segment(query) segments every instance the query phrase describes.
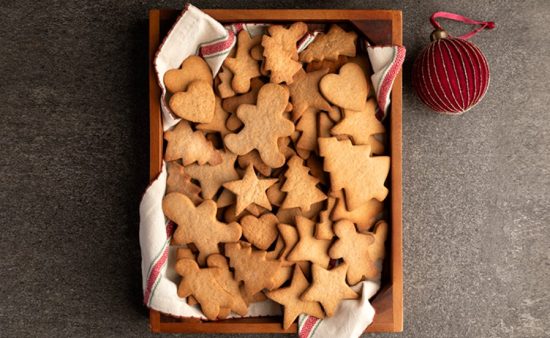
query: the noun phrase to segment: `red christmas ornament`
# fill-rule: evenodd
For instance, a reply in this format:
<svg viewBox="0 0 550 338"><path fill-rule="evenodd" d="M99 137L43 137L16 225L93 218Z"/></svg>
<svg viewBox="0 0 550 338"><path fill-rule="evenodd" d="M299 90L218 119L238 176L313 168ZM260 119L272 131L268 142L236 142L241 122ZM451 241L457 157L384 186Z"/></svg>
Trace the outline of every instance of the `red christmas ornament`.
<svg viewBox="0 0 550 338"><path fill-rule="evenodd" d="M466 40L485 28L490 29L495 27L494 22L480 22L466 18L462 16L445 12L437 12L432 15L431 22L436 29L431 36L432 43L424 49L416 59L413 68L413 85L420 99L430 108L439 113L454 115L462 114L474 106L482 99L486 92L489 84L490 78L489 66L485 57L478 47ZM472 24L482 25L473 31L460 37L451 37L440 25L435 19L440 17Z"/></svg>

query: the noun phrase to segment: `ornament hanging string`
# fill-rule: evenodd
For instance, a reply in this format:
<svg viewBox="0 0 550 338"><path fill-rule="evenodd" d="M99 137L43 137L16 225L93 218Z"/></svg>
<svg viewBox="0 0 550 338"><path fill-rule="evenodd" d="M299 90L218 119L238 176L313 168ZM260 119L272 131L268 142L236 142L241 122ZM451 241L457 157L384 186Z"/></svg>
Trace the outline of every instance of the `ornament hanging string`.
<svg viewBox="0 0 550 338"><path fill-rule="evenodd" d="M444 30L440 24L440 23L435 20L438 18L443 18L474 25L479 25L481 26L473 30L466 34L457 37L466 40L475 35L484 29L491 29L495 28L495 23L491 21L478 21L468 18L464 16L452 13L440 11L441 12L436 12L430 17L430 21L434 28L438 30ZM452 35L448 34L449 38Z"/></svg>

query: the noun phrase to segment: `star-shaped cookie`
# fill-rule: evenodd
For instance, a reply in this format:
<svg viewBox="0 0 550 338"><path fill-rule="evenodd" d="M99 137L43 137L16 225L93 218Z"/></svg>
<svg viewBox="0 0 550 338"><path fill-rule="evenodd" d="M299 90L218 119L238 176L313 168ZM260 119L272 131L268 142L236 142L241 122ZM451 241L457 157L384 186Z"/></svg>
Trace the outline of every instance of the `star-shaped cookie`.
<svg viewBox="0 0 550 338"><path fill-rule="evenodd" d="M309 283L298 265L294 266L294 272L290 286L272 291L266 293L267 297L284 306L284 319L283 328L286 329L290 327L297 317L301 314L305 314L320 318L324 318L324 313L319 303L314 301L304 301L299 298L308 287Z"/></svg>
<svg viewBox="0 0 550 338"><path fill-rule="evenodd" d="M185 167L185 172L193 178L198 180L201 186L202 191L201 194L204 199L212 199L223 184L230 181L240 178L234 167L234 164L237 156L234 154L228 151L221 153L222 160L220 164L214 166L210 165L192 165Z"/></svg>
<svg viewBox="0 0 550 338"><path fill-rule="evenodd" d="M346 284L346 274L348 267L348 263L344 263L330 270L327 270L316 264L313 264L312 269L312 276L313 281L311 286L305 291L301 298L302 300L309 301L316 301L321 303L328 317L333 316L338 306L343 299L355 299L360 296Z"/></svg>
<svg viewBox="0 0 550 338"><path fill-rule="evenodd" d="M272 185L276 183L278 179L258 179L251 164L249 165L246 170L244 177L240 180L231 181L223 184L225 188L233 192L237 196L236 213L238 215L253 203L270 210L272 209L266 194L266 190Z"/></svg>

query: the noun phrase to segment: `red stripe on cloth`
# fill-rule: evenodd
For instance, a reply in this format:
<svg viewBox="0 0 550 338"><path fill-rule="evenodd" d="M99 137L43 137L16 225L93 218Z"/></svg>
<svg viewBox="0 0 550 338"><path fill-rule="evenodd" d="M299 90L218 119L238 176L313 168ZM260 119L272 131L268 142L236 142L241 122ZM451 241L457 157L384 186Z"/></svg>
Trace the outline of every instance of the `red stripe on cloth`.
<svg viewBox="0 0 550 338"><path fill-rule="evenodd" d="M243 29L244 29L245 25L244 23L243 23L236 23L238 24L234 24L234 26L237 34L238 33Z"/></svg>
<svg viewBox="0 0 550 338"><path fill-rule="evenodd" d="M147 285L146 290L144 296L144 302L145 304L149 304L150 299L149 298L151 294L151 291L156 281L160 274L160 272L163 266L166 262L168 257L169 246L166 246L166 247L162 255L155 265L152 270L149 278L147 282Z"/></svg>
<svg viewBox="0 0 550 338"><path fill-rule="evenodd" d="M389 70L384 79L378 96L379 102L380 114L377 113L377 118L381 120L386 116L385 108L387 100L388 95L391 90L391 87L395 78L398 74L405 59L406 48L397 46L399 47L395 47L397 50L397 54Z"/></svg>
<svg viewBox="0 0 550 338"><path fill-rule="evenodd" d="M146 305L149 304L152 289L160 275L162 268L166 262L168 258L169 249L169 245L166 245L164 251L159 259L155 264L149 276L149 277L144 295L144 302ZM166 230L167 238L168 240L172 235L174 229L176 225L174 222L170 221L166 226Z"/></svg>
<svg viewBox="0 0 550 338"><path fill-rule="evenodd" d="M299 337L302 338L308 338L311 332L315 325L319 320L318 318L309 315L299 332Z"/></svg>
<svg viewBox="0 0 550 338"><path fill-rule="evenodd" d="M176 226L176 225L173 221L169 221L167 225L166 226L166 231L167 237L168 239L171 235L172 236L174 229Z"/></svg>
<svg viewBox="0 0 550 338"><path fill-rule="evenodd" d="M232 46L235 40L235 35L232 31L228 31L228 37L224 40L218 42L214 44L206 46L200 48L200 55L203 56L207 56L213 54L215 54L228 49Z"/></svg>

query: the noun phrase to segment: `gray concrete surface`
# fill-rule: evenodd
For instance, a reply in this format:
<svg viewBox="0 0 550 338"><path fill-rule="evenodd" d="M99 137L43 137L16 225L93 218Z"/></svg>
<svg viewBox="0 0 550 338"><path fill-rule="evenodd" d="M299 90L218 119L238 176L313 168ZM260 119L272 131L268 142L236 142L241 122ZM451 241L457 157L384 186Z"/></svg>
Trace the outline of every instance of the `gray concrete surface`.
<svg viewBox="0 0 550 338"><path fill-rule="evenodd" d="M231 1L195 1L199 7L344 8L387 8L404 10L404 40L409 52L404 71L404 224L405 330L402 337L541 337L549 335L550 184L549 37L550 2L546 1L348 1ZM0 264L0 336L149 336L145 310L141 303L138 233L138 204L148 176L147 67L147 8L183 6L181 1L5 1L0 2L0 150L0 217L1 221ZM428 16L436 10L454 11L478 19L494 20L499 27L472 38L488 57L493 77L487 96L475 109L461 117L445 117L428 112L411 91L410 71L413 58L428 41L430 31ZM452 32L466 32L465 25L448 24Z"/></svg>

